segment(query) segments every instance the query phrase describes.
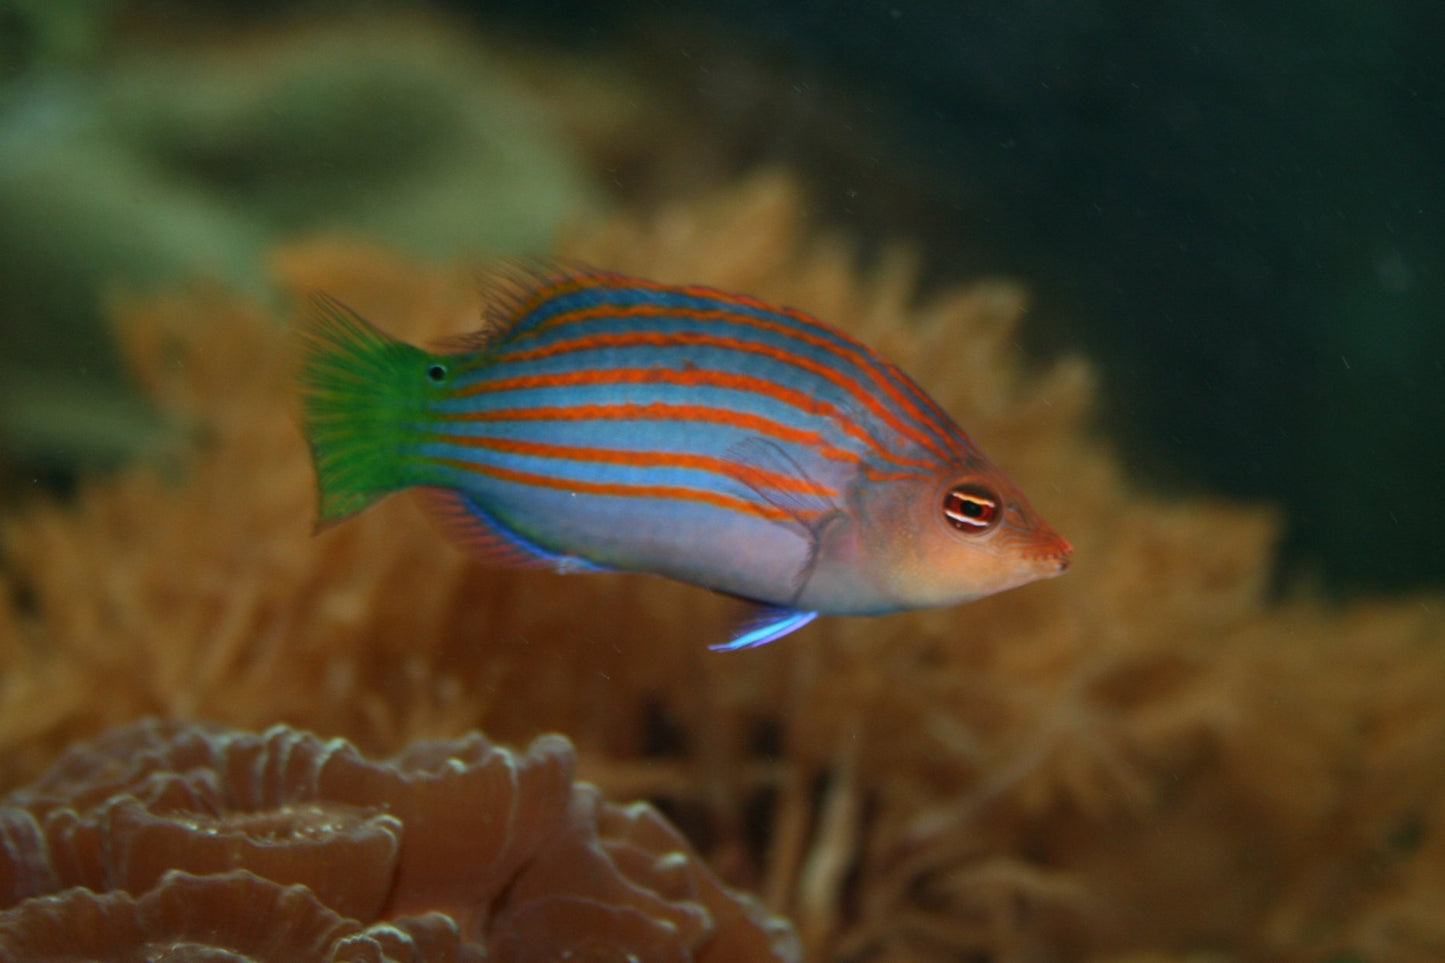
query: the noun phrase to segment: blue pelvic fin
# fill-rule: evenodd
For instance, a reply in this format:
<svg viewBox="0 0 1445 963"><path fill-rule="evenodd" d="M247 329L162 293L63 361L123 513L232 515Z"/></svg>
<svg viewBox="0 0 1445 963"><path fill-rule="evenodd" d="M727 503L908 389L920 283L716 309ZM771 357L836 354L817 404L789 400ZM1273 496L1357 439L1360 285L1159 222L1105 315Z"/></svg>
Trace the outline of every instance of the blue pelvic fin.
<svg viewBox="0 0 1445 963"><path fill-rule="evenodd" d="M437 487L425 487L416 489L425 509L444 534L470 554L494 565L510 567L547 567L564 574L607 571L602 567L579 558L549 552L507 527L488 512L475 500L456 490Z"/></svg>
<svg viewBox="0 0 1445 963"><path fill-rule="evenodd" d="M732 639L727 642L708 646L713 651L734 651L761 646L797 630L817 617L818 613L814 611L804 611L773 605L759 604L754 614L739 627Z"/></svg>

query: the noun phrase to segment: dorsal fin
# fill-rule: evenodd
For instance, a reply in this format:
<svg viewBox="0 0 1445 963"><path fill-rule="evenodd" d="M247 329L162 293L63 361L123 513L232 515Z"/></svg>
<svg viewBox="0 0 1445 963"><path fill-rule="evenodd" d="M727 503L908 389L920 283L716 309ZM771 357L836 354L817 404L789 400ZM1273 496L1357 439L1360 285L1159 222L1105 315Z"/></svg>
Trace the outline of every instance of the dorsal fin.
<svg viewBox="0 0 1445 963"><path fill-rule="evenodd" d="M482 296L481 324L476 331L439 339L431 346L439 353L455 354L472 352L499 344L517 332L518 326L534 309L549 297L565 292L572 285L605 278L607 274L580 263L559 259L514 257L502 260L478 272L477 280Z"/></svg>

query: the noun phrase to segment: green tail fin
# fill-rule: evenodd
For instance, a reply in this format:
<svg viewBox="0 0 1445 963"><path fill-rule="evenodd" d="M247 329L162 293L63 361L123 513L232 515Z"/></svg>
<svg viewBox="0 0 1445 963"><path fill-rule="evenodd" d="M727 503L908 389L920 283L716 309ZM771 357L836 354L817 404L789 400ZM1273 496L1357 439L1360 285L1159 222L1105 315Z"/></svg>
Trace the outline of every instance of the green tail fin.
<svg viewBox="0 0 1445 963"><path fill-rule="evenodd" d="M389 493L420 483L415 456L409 454L428 398L427 371L432 355L387 336L346 306L324 294L316 294L310 314L297 331L303 429L312 452L319 488L318 527L325 526L356 514Z"/></svg>

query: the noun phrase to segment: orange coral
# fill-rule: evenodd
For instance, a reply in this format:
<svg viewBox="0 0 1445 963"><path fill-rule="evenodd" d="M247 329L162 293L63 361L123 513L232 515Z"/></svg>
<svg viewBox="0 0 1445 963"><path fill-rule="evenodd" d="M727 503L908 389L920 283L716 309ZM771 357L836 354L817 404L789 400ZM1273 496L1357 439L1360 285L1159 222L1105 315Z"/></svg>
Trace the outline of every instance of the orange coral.
<svg viewBox="0 0 1445 963"><path fill-rule="evenodd" d="M417 742L386 763L364 759L348 744L277 725L260 736L210 725L142 722L70 750L47 775L0 806L0 955L7 959L88 956L118 960L183 944L263 960L392 958L397 960L490 959L786 960L798 957L790 929L716 882L678 834L644 803L623 808L602 802L590 785L573 786L573 749L560 736L541 736L521 756L494 746L475 732L458 740Z"/></svg>
<svg viewBox="0 0 1445 963"><path fill-rule="evenodd" d="M727 658L705 652L732 613L727 601L656 579L487 570L460 557L400 498L312 539L312 483L302 442L287 417L285 359L276 322L260 307L205 289L129 305L119 326L134 368L160 405L190 427L194 441L169 468L138 468L88 488L74 506L38 508L7 522L7 592L0 599L0 741L10 781L33 772L71 738L146 714L213 718L253 728L284 718L388 752L410 739L482 728L512 740L560 730L579 744L582 771L613 795L656 799L731 881L760 889L770 907L794 916L811 959L860 960L1059 957L1226 946L1244 957L1300 959L1355 952L1386 961L1423 957L1445 937L1441 754L1445 754L1445 623L1432 599L1334 609L1305 597L1271 602L1267 590L1277 523L1269 511L1141 494L1087 426L1093 375L1075 358L1031 370L1013 341L1025 299L1014 286L989 282L915 303L910 257L896 250L864 274L841 243L807 239L798 196L783 179L763 178L713 200L578 231L564 253L631 273L743 290L814 312L877 346L931 390L1077 547L1077 564L1065 578L951 610L823 622L784 642ZM275 269L291 290L327 289L396 334L418 340L474 326L477 298L467 270L410 266L376 251L340 242L280 251Z"/></svg>

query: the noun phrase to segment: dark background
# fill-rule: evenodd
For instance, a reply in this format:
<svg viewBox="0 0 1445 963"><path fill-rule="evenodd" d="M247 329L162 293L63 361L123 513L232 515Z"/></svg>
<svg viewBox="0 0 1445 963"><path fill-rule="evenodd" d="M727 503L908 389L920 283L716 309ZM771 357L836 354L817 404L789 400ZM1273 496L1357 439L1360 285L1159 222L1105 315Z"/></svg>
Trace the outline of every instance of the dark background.
<svg viewBox="0 0 1445 963"><path fill-rule="evenodd" d="M690 145L672 145L670 174L642 162L598 172L601 184L628 201L782 162L800 171L823 220L855 231L869 246L891 237L919 239L932 283L1000 273L1021 279L1034 294L1027 346L1041 356L1080 350L1101 362L1107 399L1098 427L1119 442L1144 483L1166 491L1211 491L1284 505L1289 525L1282 581L1318 580L1332 592L1403 588L1445 582L1441 474L1445 416L1444 250L1441 228L1445 78L1438 61L1445 20L1441 4L1413 2L1033 2L740 0L697 5L630 0L605 4L453 1L441 7L480 36L547 48L558 62L612 57L685 118ZM87 43L69 44L34 3L0 3L0 48L8 90L41 71L87 70ZM381 4L235 2L168 6L216 19L218 29L306 13L380 8ZM90 38L133 16L136 3L77 3L94 21Z"/></svg>
<svg viewBox="0 0 1445 963"><path fill-rule="evenodd" d="M780 157L805 171L828 217L876 235L917 235L935 279L999 272L1023 279L1035 294L1029 346L1042 353L1082 349L1105 366L1108 404L1100 426L1127 446L1132 464L1156 486L1267 499L1288 507L1287 572L1322 577L1332 589L1400 587L1444 580L1445 298L1441 214L1445 193L1445 74L1439 65L1445 6L1428 3L1269 2L864 2L733 0L680 15L663 3L555 4L550 16L523 2L502 4L508 17L556 43L619 45L652 67L660 82L681 90L732 144L737 167Z"/></svg>

